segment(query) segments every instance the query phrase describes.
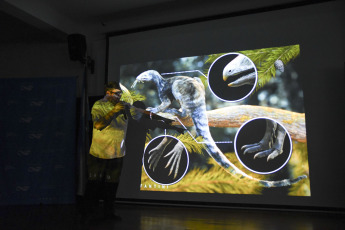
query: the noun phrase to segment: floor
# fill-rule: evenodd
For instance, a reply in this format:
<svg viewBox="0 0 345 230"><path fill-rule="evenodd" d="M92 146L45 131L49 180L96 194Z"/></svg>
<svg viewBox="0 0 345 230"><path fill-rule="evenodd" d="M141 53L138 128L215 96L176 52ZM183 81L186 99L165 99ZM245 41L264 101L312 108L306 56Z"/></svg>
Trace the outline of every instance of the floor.
<svg viewBox="0 0 345 230"><path fill-rule="evenodd" d="M345 229L345 212L338 212L289 210L283 211L273 210L228 208L171 206L139 204L130 204L122 203L117 205L117 214L123 219L119 221L111 220L105 220L84 224L80 223L78 213L74 205L48 205L26 206L4 206L0 207L0 230L23 230L28 229L41 230L66 230L85 229L110 230L114 229L119 230L197 230L201 229L214 230L228 229L235 230L286 230L290 229L297 230L340 230Z"/></svg>

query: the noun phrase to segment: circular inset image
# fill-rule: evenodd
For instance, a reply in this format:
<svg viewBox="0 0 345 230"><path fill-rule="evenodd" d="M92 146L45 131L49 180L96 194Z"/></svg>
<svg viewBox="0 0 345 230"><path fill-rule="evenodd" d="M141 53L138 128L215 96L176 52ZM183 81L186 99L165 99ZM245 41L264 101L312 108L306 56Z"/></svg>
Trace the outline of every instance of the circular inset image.
<svg viewBox="0 0 345 230"><path fill-rule="evenodd" d="M182 179L185 175L188 169L189 163L189 156L187 151L184 145L181 141L176 138L172 136L167 135L157 137L150 141L150 142L145 149L143 159L143 163L144 169L149 178L153 181L159 184L166 185L171 185L176 183Z"/></svg>
<svg viewBox="0 0 345 230"><path fill-rule="evenodd" d="M257 70L255 64L246 56L242 54L238 53L228 53L216 59L212 64L209 70L208 75L208 81L209 87L212 93L221 100L225 101L234 102L242 100L249 96L255 88L257 81Z"/></svg>
<svg viewBox="0 0 345 230"><path fill-rule="evenodd" d="M292 149L292 143L290 135L282 125L272 119L266 118L257 118L249 121L242 125L235 136L234 145L237 157L244 167L253 172L260 174L268 174L276 172L285 166L291 157Z"/></svg>

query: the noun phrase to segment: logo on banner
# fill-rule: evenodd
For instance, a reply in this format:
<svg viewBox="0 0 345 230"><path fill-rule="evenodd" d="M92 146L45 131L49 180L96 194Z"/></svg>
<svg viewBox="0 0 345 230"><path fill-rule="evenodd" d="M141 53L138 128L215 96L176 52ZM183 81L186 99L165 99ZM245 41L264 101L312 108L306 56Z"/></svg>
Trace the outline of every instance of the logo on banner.
<svg viewBox="0 0 345 230"><path fill-rule="evenodd" d="M16 191L21 192L27 192L30 188L30 186L17 186L16 189Z"/></svg>
<svg viewBox="0 0 345 230"><path fill-rule="evenodd" d="M33 87L34 89L33 85L22 85L21 87L21 91L32 91Z"/></svg>
<svg viewBox="0 0 345 230"><path fill-rule="evenodd" d="M41 133L31 133L29 136L30 139L38 139L36 140L42 139L40 138L44 135Z"/></svg>
<svg viewBox="0 0 345 230"><path fill-rule="evenodd" d="M21 119L20 117L20 122L29 124L29 122L30 124L33 119L32 117L22 117Z"/></svg>
<svg viewBox="0 0 345 230"><path fill-rule="evenodd" d="M44 103L44 101L31 101L30 104L30 106L34 106L39 107L43 105Z"/></svg>
<svg viewBox="0 0 345 230"><path fill-rule="evenodd" d="M30 167L28 168L28 172L33 173L35 173L36 171L36 173L41 171L42 167L38 166L36 167Z"/></svg>
<svg viewBox="0 0 345 230"><path fill-rule="evenodd" d="M19 150L17 153L18 156L27 156L31 154L31 150Z"/></svg>

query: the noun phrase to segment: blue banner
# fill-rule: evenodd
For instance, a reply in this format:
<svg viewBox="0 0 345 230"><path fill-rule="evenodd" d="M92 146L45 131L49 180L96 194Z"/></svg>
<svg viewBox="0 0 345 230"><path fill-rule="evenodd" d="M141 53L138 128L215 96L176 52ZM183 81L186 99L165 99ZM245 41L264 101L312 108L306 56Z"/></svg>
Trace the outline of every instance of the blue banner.
<svg viewBox="0 0 345 230"><path fill-rule="evenodd" d="M0 121L0 205L37 204L73 203L75 199L75 168L76 136L76 77L59 77L57 78L28 78L0 79L0 104L1 108Z"/></svg>

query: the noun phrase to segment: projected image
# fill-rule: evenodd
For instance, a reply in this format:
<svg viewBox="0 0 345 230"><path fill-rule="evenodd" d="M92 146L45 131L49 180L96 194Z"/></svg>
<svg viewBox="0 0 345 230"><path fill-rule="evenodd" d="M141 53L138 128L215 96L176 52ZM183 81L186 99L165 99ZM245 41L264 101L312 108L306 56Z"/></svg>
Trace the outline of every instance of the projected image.
<svg viewBox="0 0 345 230"><path fill-rule="evenodd" d="M144 102L148 111L163 117L173 120L172 124L185 132L176 132L172 130L156 129L149 133L145 149L141 153L143 164L140 190L146 191L209 193L242 194L261 194L274 187L282 187L287 196L310 196L309 171L303 98L303 92L298 79L300 78L294 64L298 60L300 52L299 45L291 46L277 47L180 58L124 65L120 68L120 81L131 93L133 101L140 100Z"/></svg>
<svg viewBox="0 0 345 230"><path fill-rule="evenodd" d="M238 53L231 53L223 55L213 62L209 70L208 75L208 79L209 87L213 94L221 100L232 102L243 100L245 97L249 96L254 89L257 81L257 73L256 68L254 64L249 58L242 54Z"/></svg>
<svg viewBox="0 0 345 230"><path fill-rule="evenodd" d="M265 118L255 118L242 125L235 138L235 143L234 141L236 156L246 168L256 173L263 174L273 173L283 167L288 161L291 155L292 148L291 147L292 143L289 134L282 125L273 120Z"/></svg>
<svg viewBox="0 0 345 230"><path fill-rule="evenodd" d="M165 136L159 136L149 142L145 150L143 159L143 163L144 169L147 175L152 180L157 183L167 185L174 184L181 180L187 171L189 163L189 159L187 150L185 148L183 143L176 138L171 136L163 135Z"/></svg>

